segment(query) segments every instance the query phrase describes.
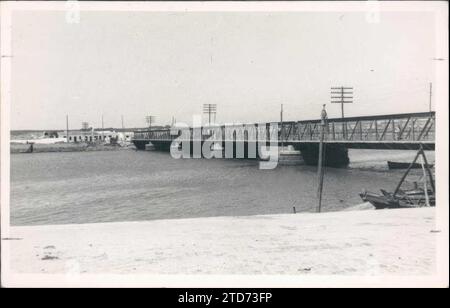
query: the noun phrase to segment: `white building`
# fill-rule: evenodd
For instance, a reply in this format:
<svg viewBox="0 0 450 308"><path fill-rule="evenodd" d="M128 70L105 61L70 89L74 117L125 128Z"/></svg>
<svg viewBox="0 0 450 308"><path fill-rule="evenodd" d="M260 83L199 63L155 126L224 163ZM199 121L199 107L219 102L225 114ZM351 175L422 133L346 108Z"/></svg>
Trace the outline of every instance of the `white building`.
<svg viewBox="0 0 450 308"><path fill-rule="evenodd" d="M70 130L69 132L68 141L67 138L67 132L63 131L59 132L59 136L60 136L69 142L101 142L110 143L115 141L119 143L130 142L134 134L133 132L118 132L106 130L105 131L85 130Z"/></svg>

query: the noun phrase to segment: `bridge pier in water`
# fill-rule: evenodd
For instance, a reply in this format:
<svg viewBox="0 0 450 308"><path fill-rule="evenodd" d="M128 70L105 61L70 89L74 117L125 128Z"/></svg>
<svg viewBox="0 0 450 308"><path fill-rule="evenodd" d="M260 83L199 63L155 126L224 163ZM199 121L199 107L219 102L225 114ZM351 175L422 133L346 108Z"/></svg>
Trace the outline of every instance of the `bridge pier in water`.
<svg viewBox="0 0 450 308"><path fill-rule="evenodd" d="M222 142L221 158L230 159L261 159L261 146L267 146L267 150L270 150L270 145L265 143L247 142ZM324 165L332 167L347 167L349 163L348 149L343 145L327 143L325 152ZM308 143L306 144L293 144L294 148L300 152L305 164L317 166L318 162L319 147L319 143ZM171 141L152 141L151 143L156 151L170 152ZM194 144L191 140L190 144L189 157L194 158L204 158L201 148L205 142L201 142L201 146L197 151L196 157L194 157ZM145 150L145 145L150 143L149 141L135 141L133 142L138 150Z"/></svg>
<svg viewBox="0 0 450 308"><path fill-rule="evenodd" d="M163 141L153 141L150 143L154 146L154 150L159 151L170 152L170 150L171 142Z"/></svg>
<svg viewBox="0 0 450 308"><path fill-rule="evenodd" d="M326 143L325 146L324 165L331 167L347 167L349 164L348 148L342 145ZM308 165L312 165L317 166L318 162L319 152L319 143L310 143L308 144L298 144L294 145L295 149L300 151L304 161Z"/></svg>
<svg viewBox="0 0 450 308"><path fill-rule="evenodd" d="M221 151L221 158L240 159L255 159L259 158L259 153L256 142L218 142L221 144L222 150L215 150L216 151ZM132 141L138 150L145 150L145 146L149 144L153 145L155 151L170 152L171 141L155 141L137 140ZM205 142L201 140L200 145L196 144L191 140L189 143L189 156L192 158L204 158L204 154L202 150ZM215 149L210 149L212 153L214 150ZM178 150L182 151L182 147ZM184 154L188 157L187 153ZM194 148L195 150L195 156L194 153Z"/></svg>
<svg viewBox="0 0 450 308"><path fill-rule="evenodd" d="M134 144L137 150L145 150L145 145L150 143L149 141L143 140L133 140L133 144Z"/></svg>

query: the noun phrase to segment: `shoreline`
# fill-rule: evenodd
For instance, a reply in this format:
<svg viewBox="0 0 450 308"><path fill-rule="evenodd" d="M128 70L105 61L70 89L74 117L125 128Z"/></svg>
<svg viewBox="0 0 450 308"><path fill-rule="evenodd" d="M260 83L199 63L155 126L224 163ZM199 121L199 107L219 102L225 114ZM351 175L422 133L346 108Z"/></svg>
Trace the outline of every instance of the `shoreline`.
<svg viewBox="0 0 450 308"><path fill-rule="evenodd" d="M7 241L10 246L12 273L59 273L74 272L78 274L96 274L105 273L128 274L138 273L159 274L237 274L346 275L430 275L436 272L435 243L442 234L434 230L435 208L344 211L335 212L221 217L170 219L148 221L36 226L11 226Z"/></svg>
<svg viewBox="0 0 450 308"><path fill-rule="evenodd" d="M42 144L37 143L33 144L33 153L28 152L31 144L15 143L10 143L10 154L31 154L38 153L61 152L77 152L100 151L111 151L132 149L132 146L109 145L99 144L77 143L65 143Z"/></svg>

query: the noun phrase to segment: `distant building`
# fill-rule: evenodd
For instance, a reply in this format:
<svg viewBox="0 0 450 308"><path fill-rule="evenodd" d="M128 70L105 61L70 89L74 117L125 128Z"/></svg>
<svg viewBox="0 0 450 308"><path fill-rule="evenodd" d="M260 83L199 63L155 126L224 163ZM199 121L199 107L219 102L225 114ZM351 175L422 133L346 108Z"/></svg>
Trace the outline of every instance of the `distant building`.
<svg viewBox="0 0 450 308"><path fill-rule="evenodd" d="M134 134L133 132L118 132L106 130L105 131L87 130L70 130L69 133L68 142L102 142L111 143L114 139L116 143L117 142L130 142ZM60 135L67 140L67 131L61 131Z"/></svg>
<svg viewBox="0 0 450 308"><path fill-rule="evenodd" d="M45 131L43 135L45 139L46 138L59 138L59 135L57 131Z"/></svg>

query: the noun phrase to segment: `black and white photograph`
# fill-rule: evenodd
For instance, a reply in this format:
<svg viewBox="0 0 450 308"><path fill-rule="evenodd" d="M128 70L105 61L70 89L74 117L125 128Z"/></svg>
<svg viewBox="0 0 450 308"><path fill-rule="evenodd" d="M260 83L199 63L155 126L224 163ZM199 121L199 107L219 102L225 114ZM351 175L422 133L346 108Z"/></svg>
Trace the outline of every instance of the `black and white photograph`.
<svg viewBox="0 0 450 308"><path fill-rule="evenodd" d="M1 1L1 287L104 287L239 288L366 287L448 287L448 169L448 3L443 1L383 1L199 2L69 1ZM194 291L181 294L174 301L210 304L215 301L271 303L271 292L222 298L196 297Z"/></svg>

